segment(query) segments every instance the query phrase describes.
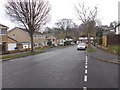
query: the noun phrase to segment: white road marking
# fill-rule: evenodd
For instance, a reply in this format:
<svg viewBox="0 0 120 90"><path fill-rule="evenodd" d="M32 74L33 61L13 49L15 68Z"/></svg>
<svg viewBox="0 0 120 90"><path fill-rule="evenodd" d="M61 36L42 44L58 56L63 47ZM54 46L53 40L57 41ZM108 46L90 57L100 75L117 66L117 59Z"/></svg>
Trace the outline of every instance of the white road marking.
<svg viewBox="0 0 120 90"><path fill-rule="evenodd" d="M87 61L87 57L86 55L86 59Z"/></svg>
<svg viewBox="0 0 120 90"><path fill-rule="evenodd" d="M87 65L89 63L86 62L85 64Z"/></svg>
<svg viewBox="0 0 120 90"><path fill-rule="evenodd" d="M83 87L83 90L87 90L87 87Z"/></svg>
<svg viewBox="0 0 120 90"><path fill-rule="evenodd" d="M85 74L87 74L87 68L85 71Z"/></svg>
<svg viewBox="0 0 120 90"><path fill-rule="evenodd" d="M84 78L84 82L87 82L87 75L85 75Z"/></svg>
<svg viewBox="0 0 120 90"><path fill-rule="evenodd" d="M86 70L88 67L86 64L85 66Z"/></svg>
<svg viewBox="0 0 120 90"><path fill-rule="evenodd" d="M11 61L15 61L13 60L8 60Z"/></svg>

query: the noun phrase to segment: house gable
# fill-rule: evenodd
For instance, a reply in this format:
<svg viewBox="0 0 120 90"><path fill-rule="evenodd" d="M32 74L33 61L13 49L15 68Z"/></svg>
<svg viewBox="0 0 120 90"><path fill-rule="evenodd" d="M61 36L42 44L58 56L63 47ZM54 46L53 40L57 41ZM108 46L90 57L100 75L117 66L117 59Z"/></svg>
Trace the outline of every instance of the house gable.
<svg viewBox="0 0 120 90"><path fill-rule="evenodd" d="M8 32L8 36L19 42L29 42L30 40L28 32L22 30L18 28L15 28L9 31Z"/></svg>
<svg viewBox="0 0 120 90"><path fill-rule="evenodd" d="M17 41L12 38L8 36L8 43L17 43Z"/></svg>

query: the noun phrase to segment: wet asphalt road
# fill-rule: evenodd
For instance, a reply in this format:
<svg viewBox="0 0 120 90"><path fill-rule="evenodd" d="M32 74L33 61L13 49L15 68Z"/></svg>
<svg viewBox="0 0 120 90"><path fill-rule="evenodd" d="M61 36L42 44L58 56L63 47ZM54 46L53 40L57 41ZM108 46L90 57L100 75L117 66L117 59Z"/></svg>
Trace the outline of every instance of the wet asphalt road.
<svg viewBox="0 0 120 90"><path fill-rule="evenodd" d="M118 66L119 65L97 60L96 60L85 55L85 51L78 51L76 50L76 46L72 46L67 48L50 51L37 55L25 57L23 58L15 59L3 62L2 65L2 87L5 88L84 88L118 88Z"/></svg>

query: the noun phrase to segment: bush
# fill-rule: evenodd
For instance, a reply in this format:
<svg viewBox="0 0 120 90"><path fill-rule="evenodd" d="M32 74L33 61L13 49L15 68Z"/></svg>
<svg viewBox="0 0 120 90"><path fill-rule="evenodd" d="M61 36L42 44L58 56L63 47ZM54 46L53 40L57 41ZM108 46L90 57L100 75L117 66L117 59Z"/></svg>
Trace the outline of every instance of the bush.
<svg viewBox="0 0 120 90"><path fill-rule="evenodd" d="M100 37L99 40L99 45L102 45L102 37Z"/></svg>
<svg viewBox="0 0 120 90"><path fill-rule="evenodd" d="M16 53L20 51L18 50L13 50L8 52L12 53Z"/></svg>
<svg viewBox="0 0 120 90"><path fill-rule="evenodd" d="M95 51L92 47L88 47L87 50L87 52L95 52Z"/></svg>
<svg viewBox="0 0 120 90"><path fill-rule="evenodd" d="M10 54L10 51L2 51L2 55L6 54Z"/></svg>
<svg viewBox="0 0 120 90"><path fill-rule="evenodd" d="M53 45L52 44L52 41L48 41L47 44L49 46Z"/></svg>
<svg viewBox="0 0 120 90"><path fill-rule="evenodd" d="M65 46L71 45L71 41L65 41L64 43L64 47Z"/></svg>

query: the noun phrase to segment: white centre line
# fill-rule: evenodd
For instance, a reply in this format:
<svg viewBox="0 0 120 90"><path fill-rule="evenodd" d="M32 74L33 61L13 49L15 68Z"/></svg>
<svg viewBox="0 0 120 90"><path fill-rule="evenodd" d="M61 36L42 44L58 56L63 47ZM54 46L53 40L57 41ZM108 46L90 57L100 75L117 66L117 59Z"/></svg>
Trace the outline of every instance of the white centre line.
<svg viewBox="0 0 120 90"><path fill-rule="evenodd" d="M87 87L83 87L83 90L87 90Z"/></svg>
<svg viewBox="0 0 120 90"><path fill-rule="evenodd" d="M88 67L86 64L85 66L86 70Z"/></svg>
<svg viewBox="0 0 120 90"><path fill-rule="evenodd" d="M15 60L8 60L12 62Z"/></svg>
<svg viewBox="0 0 120 90"><path fill-rule="evenodd" d="M87 65L89 63L86 62L85 64Z"/></svg>
<svg viewBox="0 0 120 90"><path fill-rule="evenodd" d="M87 74L87 68L85 71L85 74Z"/></svg>
<svg viewBox="0 0 120 90"><path fill-rule="evenodd" d="M86 57L86 64L88 62L87 55Z"/></svg>
<svg viewBox="0 0 120 90"><path fill-rule="evenodd" d="M87 57L86 55L86 59L87 61Z"/></svg>
<svg viewBox="0 0 120 90"><path fill-rule="evenodd" d="M87 82L87 75L85 75L84 78L84 82Z"/></svg>

